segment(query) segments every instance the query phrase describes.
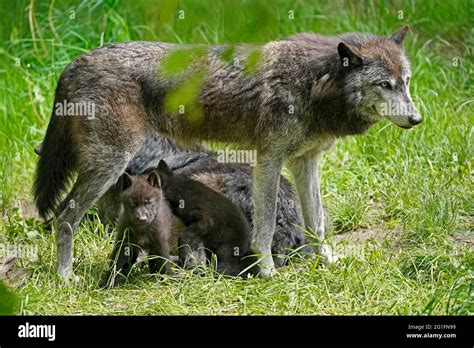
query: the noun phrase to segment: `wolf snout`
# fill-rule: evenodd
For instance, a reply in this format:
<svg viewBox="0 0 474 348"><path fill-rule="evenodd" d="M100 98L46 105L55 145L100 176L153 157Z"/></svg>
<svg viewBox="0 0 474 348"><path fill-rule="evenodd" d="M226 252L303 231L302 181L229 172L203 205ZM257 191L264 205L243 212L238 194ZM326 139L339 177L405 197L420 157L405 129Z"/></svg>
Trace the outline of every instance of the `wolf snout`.
<svg viewBox="0 0 474 348"><path fill-rule="evenodd" d="M138 213L140 214L136 214L136 221L139 223L146 223L148 220L148 216L146 214Z"/></svg>
<svg viewBox="0 0 474 348"><path fill-rule="evenodd" d="M411 125L413 126L417 125L422 122L423 118L418 114L413 115L409 116L408 120Z"/></svg>

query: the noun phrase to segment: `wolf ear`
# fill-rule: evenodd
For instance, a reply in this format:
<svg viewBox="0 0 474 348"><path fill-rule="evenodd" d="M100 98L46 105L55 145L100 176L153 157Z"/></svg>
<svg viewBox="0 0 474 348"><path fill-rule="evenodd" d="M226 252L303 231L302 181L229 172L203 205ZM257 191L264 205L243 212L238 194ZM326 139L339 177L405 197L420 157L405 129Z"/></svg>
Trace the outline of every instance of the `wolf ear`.
<svg viewBox="0 0 474 348"><path fill-rule="evenodd" d="M149 173L147 180L150 185L156 188L158 188L162 185L161 184L160 178L158 174L154 169L153 171Z"/></svg>
<svg viewBox="0 0 474 348"><path fill-rule="evenodd" d="M122 190L125 190L131 186L133 181L134 180L132 176L125 172L122 176L121 179L121 184Z"/></svg>
<svg viewBox="0 0 474 348"><path fill-rule="evenodd" d="M170 170L168 166L164 160L160 160L159 164L158 165L158 172L167 176L173 176L173 172Z"/></svg>
<svg viewBox="0 0 474 348"><path fill-rule="evenodd" d="M337 47L339 56L342 64L345 68L360 66L363 62L362 58L357 54L356 54L350 46L343 42L340 42Z"/></svg>
<svg viewBox="0 0 474 348"><path fill-rule="evenodd" d="M409 25L403 25L398 31L393 34L392 34L390 38L394 41L400 46L402 46L404 40L409 30Z"/></svg>

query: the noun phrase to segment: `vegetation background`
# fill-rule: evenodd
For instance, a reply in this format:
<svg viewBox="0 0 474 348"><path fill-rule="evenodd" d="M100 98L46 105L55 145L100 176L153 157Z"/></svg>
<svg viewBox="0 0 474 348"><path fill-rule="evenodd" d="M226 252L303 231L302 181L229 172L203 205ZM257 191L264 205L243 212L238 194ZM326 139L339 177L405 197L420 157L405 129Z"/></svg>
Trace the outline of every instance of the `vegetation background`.
<svg viewBox="0 0 474 348"><path fill-rule="evenodd" d="M0 285L0 312L24 314L355 314L474 314L473 191L473 170L474 2L470 0L448 1L313 1L234 1L226 0L188 1L104 0L78 1L8 1L0 0L0 213L0 258L6 257L12 247L21 252L20 257L0 266L0 274L7 282ZM36 158L32 148L42 140L50 116L56 82L65 66L76 57L103 44L133 40L145 40L208 44L250 42L263 43L299 32L310 31L331 35L349 31L357 31L389 35L406 22L412 29L404 46L413 68L411 93L424 118L423 124L408 132L384 122L374 127L366 135L345 139L325 155L321 164L323 193L331 241L345 257L339 265L330 269L318 266L318 259L296 259L271 279L226 279L214 276L211 270L201 277L184 272L181 278L150 279L143 267L137 267L128 284L112 290L98 290L97 285L101 274L106 268L111 239L97 218L84 222L75 237L75 270L82 280L79 284L63 284L56 274L54 237L37 218L30 193Z"/></svg>

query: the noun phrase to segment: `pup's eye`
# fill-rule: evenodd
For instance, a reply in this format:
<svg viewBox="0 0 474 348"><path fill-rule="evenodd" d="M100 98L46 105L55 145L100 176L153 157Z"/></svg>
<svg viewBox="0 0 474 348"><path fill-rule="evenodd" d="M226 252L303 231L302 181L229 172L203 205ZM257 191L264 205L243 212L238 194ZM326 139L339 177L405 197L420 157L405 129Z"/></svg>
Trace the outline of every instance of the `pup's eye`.
<svg viewBox="0 0 474 348"><path fill-rule="evenodd" d="M408 85L410 80L410 77L407 77L406 80L406 85Z"/></svg>
<svg viewBox="0 0 474 348"><path fill-rule="evenodd" d="M380 84L381 87L386 88L391 88L391 84L390 86L389 82L385 81L382 81Z"/></svg>

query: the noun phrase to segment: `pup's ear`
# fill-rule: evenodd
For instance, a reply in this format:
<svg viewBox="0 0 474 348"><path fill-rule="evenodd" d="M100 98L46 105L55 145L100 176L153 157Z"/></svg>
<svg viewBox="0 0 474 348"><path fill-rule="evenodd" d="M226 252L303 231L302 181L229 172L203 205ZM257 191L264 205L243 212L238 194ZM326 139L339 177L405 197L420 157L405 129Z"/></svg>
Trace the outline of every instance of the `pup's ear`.
<svg viewBox="0 0 474 348"><path fill-rule="evenodd" d="M409 25L403 25L398 31L393 34L392 34L390 38L394 41L400 46L402 46L404 40L409 30Z"/></svg>
<svg viewBox="0 0 474 348"><path fill-rule="evenodd" d="M160 160L159 164L158 165L158 172L167 176L173 176L173 172L170 170L168 166L164 160Z"/></svg>
<svg viewBox="0 0 474 348"><path fill-rule="evenodd" d="M159 188L161 185L160 177L159 177L158 173L154 170L149 173L147 180L150 185L156 188Z"/></svg>
<svg viewBox="0 0 474 348"><path fill-rule="evenodd" d="M363 62L362 58L347 44L343 42L340 42L337 47L339 56L342 64L345 68L360 66Z"/></svg>
<svg viewBox="0 0 474 348"><path fill-rule="evenodd" d="M122 176L121 179L121 184L122 190L126 190L128 188L132 185L133 181L134 180L132 176L125 172Z"/></svg>

